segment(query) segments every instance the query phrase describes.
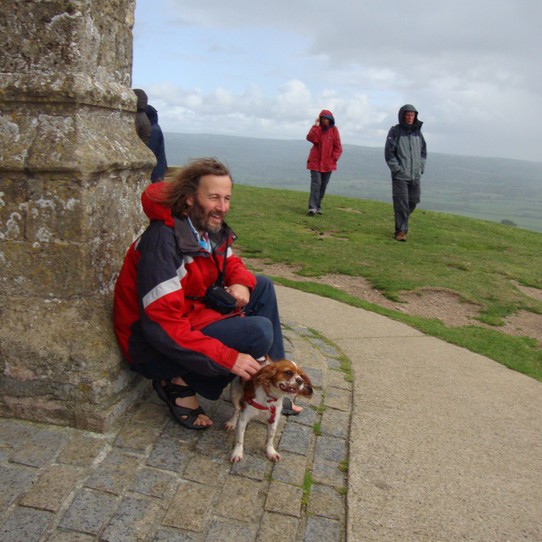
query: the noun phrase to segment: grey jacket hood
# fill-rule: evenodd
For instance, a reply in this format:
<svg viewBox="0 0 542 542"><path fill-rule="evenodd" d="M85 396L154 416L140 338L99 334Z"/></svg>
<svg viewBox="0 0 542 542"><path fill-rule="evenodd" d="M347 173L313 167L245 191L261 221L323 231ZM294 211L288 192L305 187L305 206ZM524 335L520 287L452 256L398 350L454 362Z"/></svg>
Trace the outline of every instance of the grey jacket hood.
<svg viewBox="0 0 542 542"><path fill-rule="evenodd" d="M405 104L399 109L398 116L398 121L401 127L409 129L421 129L423 122L418 119L418 111L413 105L409 104ZM415 119L413 125L408 125L405 123L404 116L406 112L415 112Z"/></svg>

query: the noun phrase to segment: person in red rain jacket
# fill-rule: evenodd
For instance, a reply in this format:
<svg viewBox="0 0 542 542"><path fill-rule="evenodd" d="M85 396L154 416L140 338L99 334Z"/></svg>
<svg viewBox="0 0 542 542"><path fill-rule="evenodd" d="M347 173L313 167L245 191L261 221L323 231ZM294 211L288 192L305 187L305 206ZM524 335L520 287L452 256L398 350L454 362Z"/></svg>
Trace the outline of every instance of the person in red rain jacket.
<svg viewBox="0 0 542 542"><path fill-rule="evenodd" d="M322 110L308 134L306 139L313 144L308 156L307 167L310 171L311 179L310 195L308 205L308 215L322 214L321 204L332 173L337 169L337 163L342 153L342 148L339 131L335 124L335 120L330 110Z"/></svg>
<svg viewBox="0 0 542 542"><path fill-rule="evenodd" d="M214 158L195 159L185 166L174 180L150 184L142 195L143 208L150 221L146 230L129 248L115 286L114 299L114 328L122 351L132 370L152 380L155 391L166 404L177 422L191 429L205 429L213 423L200 407L196 393L211 400L217 400L226 386L236 375L247 380L261 368L258 359L268 355L273 361L284 358L284 346L273 282L266 277L253 275L232 251L232 243L237 237L224 221L231 204L232 180L228 169ZM230 312L222 313L209 306L206 290L217 283L233 296L233 307Z"/></svg>

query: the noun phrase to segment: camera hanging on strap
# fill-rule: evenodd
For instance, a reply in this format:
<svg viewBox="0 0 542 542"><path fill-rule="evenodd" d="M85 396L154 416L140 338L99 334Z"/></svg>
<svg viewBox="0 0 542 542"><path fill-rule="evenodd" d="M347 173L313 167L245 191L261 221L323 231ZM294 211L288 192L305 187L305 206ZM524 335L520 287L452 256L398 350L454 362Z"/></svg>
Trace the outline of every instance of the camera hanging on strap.
<svg viewBox="0 0 542 542"><path fill-rule="evenodd" d="M236 309L237 302L235 298L224 289L224 282L227 260L227 245L223 260L223 266L222 271L219 267L214 254L214 248L211 254L211 256L219 272L218 276L214 284L208 287L204 297L191 297L187 296L188 299L199 300L203 302L208 307L222 314L228 314L232 312Z"/></svg>

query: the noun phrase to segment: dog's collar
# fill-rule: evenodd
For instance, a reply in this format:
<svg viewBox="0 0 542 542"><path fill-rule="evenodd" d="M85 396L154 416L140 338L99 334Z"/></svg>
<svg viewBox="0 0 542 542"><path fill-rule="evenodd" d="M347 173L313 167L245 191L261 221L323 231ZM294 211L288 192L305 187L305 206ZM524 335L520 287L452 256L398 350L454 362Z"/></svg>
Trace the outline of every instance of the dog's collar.
<svg viewBox="0 0 542 542"><path fill-rule="evenodd" d="M246 402L255 408L261 410L269 410L270 414L268 421L269 425L270 424L274 423L276 416L276 406L274 405L266 406L261 404L257 402L252 398L246 400ZM279 399L269 396L267 402L274 403Z"/></svg>

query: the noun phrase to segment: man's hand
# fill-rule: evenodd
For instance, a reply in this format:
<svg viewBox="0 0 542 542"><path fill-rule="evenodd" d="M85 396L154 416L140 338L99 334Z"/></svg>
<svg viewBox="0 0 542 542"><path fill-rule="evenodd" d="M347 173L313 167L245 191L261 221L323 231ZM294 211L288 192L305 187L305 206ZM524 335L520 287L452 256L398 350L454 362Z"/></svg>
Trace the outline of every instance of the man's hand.
<svg viewBox="0 0 542 542"><path fill-rule="evenodd" d="M249 288L243 285L238 284L234 284L226 288L226 291L232 295L236 300L237 302L236 307L241 308L248 304L250 297L250 292Z"/></svg>
<svg viewBox="0 0 542 542"><path fill-rule="evenodd" d="M230 372L238 376L244 380L249 380L252 376L258 372L262 365L254 358L247 354L239 353L239 354L235 363Z"/></svg>

